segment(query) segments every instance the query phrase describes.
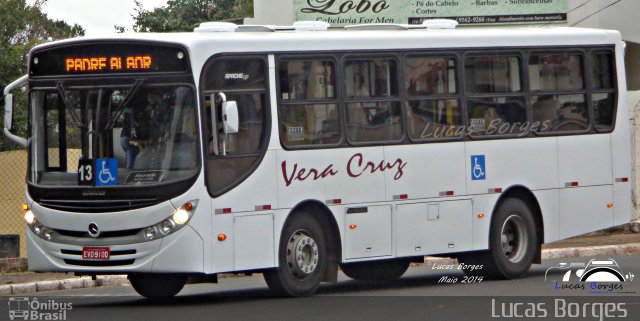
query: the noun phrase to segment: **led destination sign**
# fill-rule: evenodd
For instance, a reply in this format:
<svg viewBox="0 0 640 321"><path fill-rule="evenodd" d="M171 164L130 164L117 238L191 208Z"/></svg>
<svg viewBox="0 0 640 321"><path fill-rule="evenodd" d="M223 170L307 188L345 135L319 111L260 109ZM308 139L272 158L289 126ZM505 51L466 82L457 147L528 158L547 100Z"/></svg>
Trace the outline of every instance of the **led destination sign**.
<svg viewBox="0 0 640 321"><path fill-rule="evenodd" d="M83 43L39 50L31 53L30 72L32 77L49 76L90 75L137 73L188 72L189 64L186 49L170 45L126 42L108 43Z"/></svg>
<svg viewBox="0 0 640 321"><path fill-rule="evenodd" d="M133 71L150 70L152 69L153 57L150 55L146 55L142 56L110 57L85 57L65 58L66 72L99 72L107 70L128 70Z"/></svg>

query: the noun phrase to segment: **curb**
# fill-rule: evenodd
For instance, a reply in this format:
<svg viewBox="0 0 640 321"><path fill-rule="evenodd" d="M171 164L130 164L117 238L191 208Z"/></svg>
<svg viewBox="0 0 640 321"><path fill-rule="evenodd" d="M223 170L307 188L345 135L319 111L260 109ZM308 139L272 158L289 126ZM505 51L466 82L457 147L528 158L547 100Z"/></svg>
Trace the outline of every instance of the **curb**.
<svg viewBox="0 0 640 321"><path fill-rule="evenodd" d="M550 259L567 258L591 256L612 255L622 255L640 253L640 243L627 243L629 244L610 245L596 246L577 248L546 249L542 251L542 259Z"/></svg>
<svg viewBox="0 0 640 321"><path fill-rule="evenodd" d="M105 287L129 284L129 282L126 275L108 275L106 276L97 276L95 281L88 277L72 278L59 280L34 282L28 283L5 285L0 285L0 296L19 295L41 292L77 289L84 288ZM598 246L575 248L542 249L542 260L552 259L582 257L608 255L625 255L629 254L640 253L640 243L631 243L627 244ZM439 263L440 264L457 264L457 260L451 258L425 257L425 264Z"/></svg>
<svg viewBox="0 0 640 321"><path fill-rule="evenodd" d="M95 281L88 276L77 278L71 278L58 280L42 281L18 284L4 285L0 285L0 296L8 295L25 294L40 292L66 290L85 288L104 287L128 284L127 275L108 275L104 276L97 276Z"/></svg>

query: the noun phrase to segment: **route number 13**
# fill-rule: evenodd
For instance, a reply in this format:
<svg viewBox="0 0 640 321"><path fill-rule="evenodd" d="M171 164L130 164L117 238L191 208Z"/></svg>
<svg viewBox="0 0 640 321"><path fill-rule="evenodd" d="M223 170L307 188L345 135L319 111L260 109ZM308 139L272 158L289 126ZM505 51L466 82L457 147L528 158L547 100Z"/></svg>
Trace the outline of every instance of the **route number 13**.
<svg viewBox="0 0 640 321"><path fill-rule="evenodd" d="M81 185L90 185L90 186L94 185L95 178L94 175L94 166L92 160L84 159L79 160L78 173L78 184Z"/></svg>

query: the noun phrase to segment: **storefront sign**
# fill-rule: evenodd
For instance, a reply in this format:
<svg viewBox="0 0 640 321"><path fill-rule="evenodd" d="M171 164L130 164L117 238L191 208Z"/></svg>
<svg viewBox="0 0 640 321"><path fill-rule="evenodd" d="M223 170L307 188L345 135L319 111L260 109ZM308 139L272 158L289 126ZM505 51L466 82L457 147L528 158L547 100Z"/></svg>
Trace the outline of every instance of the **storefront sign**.
<svg viewBox="0 0 640 321"><path fill-rule="evenodd" d="M323 21L328 22L334 27L354 24L375 23L420 24L427 19L455 19L461 24L492 24L515 23L537 24L565 22L567 17L567 0L293 0L295 13L296 21Z"/></svg>

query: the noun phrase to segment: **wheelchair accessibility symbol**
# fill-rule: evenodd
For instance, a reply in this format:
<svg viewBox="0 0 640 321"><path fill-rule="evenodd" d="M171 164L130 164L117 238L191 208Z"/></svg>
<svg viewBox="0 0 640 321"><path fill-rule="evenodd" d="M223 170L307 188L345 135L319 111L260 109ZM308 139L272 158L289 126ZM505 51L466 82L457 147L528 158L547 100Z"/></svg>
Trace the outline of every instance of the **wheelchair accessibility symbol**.
<svg viewBox="0 0 640 321"><path fill-rule="evenodd" d="M471 174L472 180L485 180L486 178L485 159L485 155L472 155L471 158Z"/></svg>
<svg viewBox="0 0 640 321"><path fill-rule="evenodd" d="M117 158L101 158L96 160L96 171L95 175L96 179L96 186L109 186L118 185L118 162Z"/></svg>

